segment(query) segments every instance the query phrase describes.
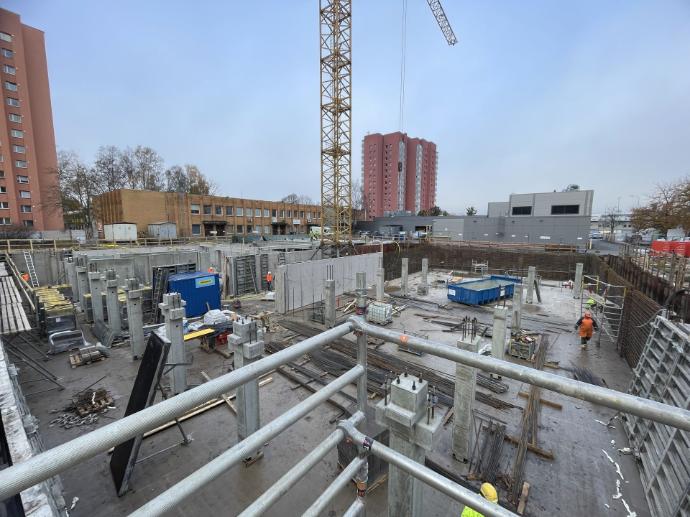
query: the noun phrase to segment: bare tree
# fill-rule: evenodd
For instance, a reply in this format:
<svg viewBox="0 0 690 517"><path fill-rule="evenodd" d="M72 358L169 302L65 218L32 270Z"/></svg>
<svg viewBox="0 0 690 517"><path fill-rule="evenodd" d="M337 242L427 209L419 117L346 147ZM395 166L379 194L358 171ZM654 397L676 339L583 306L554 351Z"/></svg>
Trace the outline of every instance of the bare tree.
<svg viewBox="0 0 690 517"><path fill-rule="evenodd" d="M615 231L616 227L620 224L622 220L622 216L616 207L609 207L601 218L601 223L608 229L609 233L609 240L611 241L615 240Z"/></svg>
<svg viewBox="0 0 690 517"><path fill-rule="evenodd" d="M474 206L470 206L466 208L466 215L468 216L472 216L477 214L477 210Z"/></svg>
<svg viewBox="0 0 690 517"><path fill-rule="evenodd" d="M356 210L362 210L364 207L364 188L362 182L357 179L352 182L351 191L352 208Z"/></svg>
<svg viewBox="0 0 690 517"><path fill-rule="evenodd" d="M216 193L217 189L217 185L200 171L197 166L188 164L185 167L185 171L188 183L188 193L193 194L212 195Z"/></svg>
<svg viewBox="0 0 690 517"><path fill-rule="evenodd" d="M114 146L110 145L100 147L96 155L93 168L96 175L98 176L100 185L103 191L110 191L122 188L127 184L127 179L122 167L121 154L120 150Z"/></svg>
<svg viewBox="0 0 690 517"><path fill-rule="evenodd" d="M163 164L163 160L157 152L150 147L138 145L135 149L133 154L135 169L135 175L137 178L138 188L145 190L159 191L163 190L164 185Z"/></svg>
<svg viewBox="0 0 690 517"><path fill-rule="evenodd" d="M134 152L129 146L123 150L121 150L119 158L120 162L119 166L125 178L125 188L135 189L140 188L136 170Z"/></svg>
<svg viewBox="0 0 690 517"><path fill-rule="evenodd" d="M185 193L189 191L189 183L187 175L184 169L178 165L173 165L165 171L166 186L165 190L169 192Z"/></svg>

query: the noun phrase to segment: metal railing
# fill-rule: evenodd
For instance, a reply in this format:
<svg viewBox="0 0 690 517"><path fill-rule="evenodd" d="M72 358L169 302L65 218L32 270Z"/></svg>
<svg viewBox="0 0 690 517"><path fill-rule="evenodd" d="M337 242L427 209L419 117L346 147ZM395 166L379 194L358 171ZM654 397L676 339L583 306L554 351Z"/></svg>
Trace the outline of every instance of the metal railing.
<svg viewBox="0 0 690 517"><path fill-rule="evenodd" d="M319 461L345 437L349 437L359 448L360 453L316 500L305 515L317 515L354 476L357 480L357 498L347 510L345 515L362 515L365 510L367 454L373 454L450 497L489 516L510 516L514 514L399 453L365 436L354 427L363 421L367 400L367 341L370 336L517 380L685 430L690 430L690 411L527 367L465 351L449 345L386 329L367 323L362 316L353 316L345 323L169 399L44 452L26 461L0 471L0 501L14 495L116 445L154 428L179 416L200 404L261 376L282 365L354 331L357 337L357 365L306 399L153 499L132 514L139 516L160 515L171 509L248 456L260 446L276 436L349 384L356 383L358 410L347 420L341 421L333 432L240 514L245 517L263 514ZM358 310L365 304L363 274L358 274Z"/></svg>

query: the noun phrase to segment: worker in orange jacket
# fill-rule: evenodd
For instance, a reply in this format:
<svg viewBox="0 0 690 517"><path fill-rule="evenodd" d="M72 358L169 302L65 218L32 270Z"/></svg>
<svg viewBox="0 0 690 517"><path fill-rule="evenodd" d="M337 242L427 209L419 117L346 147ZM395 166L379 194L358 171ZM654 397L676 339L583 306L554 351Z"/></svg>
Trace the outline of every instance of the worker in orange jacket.
<svg viewBox="0 0 690 517"><path fill-rule="evenodd" d="M269 291L271 291L273 276L272 272L268 271L266 275L267 289Z"/></svg>
<svg viewBox="0 0 690 517"><path fill-rule="evenodd" d="M595 330L598 330L598 326L597 322L593 319L590 311L585 311L584 316L577 321L575 325L575 329L578 330L579 328L579 335L581 339L581 348L586 351L588 341L590 340Z"/></svg>

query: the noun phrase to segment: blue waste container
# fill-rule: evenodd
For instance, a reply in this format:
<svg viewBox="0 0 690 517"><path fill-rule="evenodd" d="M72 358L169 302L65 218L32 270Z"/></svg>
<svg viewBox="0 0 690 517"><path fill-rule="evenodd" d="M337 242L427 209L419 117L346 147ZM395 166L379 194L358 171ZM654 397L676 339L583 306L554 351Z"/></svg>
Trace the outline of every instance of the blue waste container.
<svg viewBox="0 0 690 517"><path fill-rule="evenodd" d="M186 303L186 317L192 317L201 316L211 309L220 309L221 305L221 289L219 273L191 272L185 273L178 273L170 276L168 280L168 293L175 292L180 293L181 297Z"/></svg>

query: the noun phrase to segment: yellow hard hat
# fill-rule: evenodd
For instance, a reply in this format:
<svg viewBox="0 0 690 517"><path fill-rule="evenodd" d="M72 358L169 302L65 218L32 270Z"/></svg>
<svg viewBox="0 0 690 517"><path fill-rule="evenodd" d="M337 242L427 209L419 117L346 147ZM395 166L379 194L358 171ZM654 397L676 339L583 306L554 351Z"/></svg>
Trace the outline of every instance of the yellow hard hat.
<svg viewBox="0 0 690 517"><path fill-rule="evenodd" d="M492 484L488 483L484 483L481 485L480 492L484 498L493 503L498 503L498 496L497 492L495 488Z"/></svg>

